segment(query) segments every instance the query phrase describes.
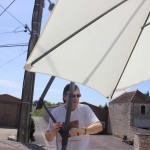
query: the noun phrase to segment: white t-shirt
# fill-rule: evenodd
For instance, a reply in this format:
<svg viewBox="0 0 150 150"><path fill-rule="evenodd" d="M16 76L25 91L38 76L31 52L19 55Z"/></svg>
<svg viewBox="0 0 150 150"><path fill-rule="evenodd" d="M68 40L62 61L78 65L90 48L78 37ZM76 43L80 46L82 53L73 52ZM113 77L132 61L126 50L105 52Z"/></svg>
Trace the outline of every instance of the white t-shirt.
<svg viewBox="0 0 150 150"><path fill-rule="evenodd" d="M94 123L99 121L97 117L95 115L91 108L87 105L81 104L79 104L76 110L72 111L71 114L70 121L73 121L78 120L79 122L79 128L87 127L93 124ZM86 135L75 136L73 137L69 137L68 140L67 150L89 150L89 134L84 134ZM65 122L66 113L66 109L64 104L52 110L52 114L58 123L59 122ZM57 150L61 150L62 144L62 139L59 133L57 133L56 136L56 148ZM53 122L52 121L51 119L50 119L47 130L50 130Z"/></svg>

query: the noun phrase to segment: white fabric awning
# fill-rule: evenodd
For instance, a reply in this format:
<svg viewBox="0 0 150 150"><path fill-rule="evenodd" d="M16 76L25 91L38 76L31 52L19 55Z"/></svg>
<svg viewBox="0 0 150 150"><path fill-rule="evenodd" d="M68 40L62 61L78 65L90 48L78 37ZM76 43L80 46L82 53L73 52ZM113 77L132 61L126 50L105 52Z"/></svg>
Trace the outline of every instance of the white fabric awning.
<svg viewBox="0 0 150 150"><path fill-rule="evenodd" d="M150 68L149 70L150 62L150 46L149 42L150 36L150 27L146 25L132 54L132 51L148 15L150 11L150 0L73 0L59 0L45 27L45 28L25 65L25 69L32 72L37 72L47 74L85 85L94 89L106 97L111 97L114 93L121 92L129 88L146 80L150 79ZM38 57L44 57L42 58L37 61ZM47 51L47 55L43 56Z"/></svg>

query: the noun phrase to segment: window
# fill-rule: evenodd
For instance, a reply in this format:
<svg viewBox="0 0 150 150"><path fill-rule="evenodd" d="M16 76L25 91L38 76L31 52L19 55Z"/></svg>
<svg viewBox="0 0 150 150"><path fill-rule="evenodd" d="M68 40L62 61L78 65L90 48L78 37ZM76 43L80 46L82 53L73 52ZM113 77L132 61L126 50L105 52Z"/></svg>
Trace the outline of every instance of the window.
<svg viewBox="0 0 150 150"><path fill-rule="evenodd" d="M143 104L141 107L141 115L145 115L145 106Z"/></svg>

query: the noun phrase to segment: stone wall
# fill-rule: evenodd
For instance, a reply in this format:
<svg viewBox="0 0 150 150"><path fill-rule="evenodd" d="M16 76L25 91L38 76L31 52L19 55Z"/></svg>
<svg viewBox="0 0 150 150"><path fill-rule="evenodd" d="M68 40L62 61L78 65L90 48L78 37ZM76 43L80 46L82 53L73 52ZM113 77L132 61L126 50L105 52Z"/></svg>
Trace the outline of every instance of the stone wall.
<svg viewBox="0 0 150 150"><path fill-rule="evenodd" d="M135 133L134 136L134 150L150 150L150 134L145 134Z"/></svg>
<svg viewBox="0 0 150 150"><path fill-rule="evenodd" d="M132 103L133 108L133 112L132 113L134 117L134 118L139 119L150 119L150 103ZM146 110L146 111L145 115L141 115L141 106L145 106Z"/></svg>
<svg viewBox="0 0 150 150"><path fill-rule="evenodd" d="M133 140L134 138L134 133L147 134L149 135L150 133L150 128L149 130L135 127L130 126L129 134L128 135L128 139Z"/></svg>
<svg viewBox="0 0 150 150"><path fill-rule="evenodd" d="M132 111L131 115L132 113L131 124L133 126L143 128L150 128L150 104L148 103L132 103ZM141 114L141 106L145 106L146 110L145 109L145 114Z"/></svg>
<svg viewBox="0 0 150 150"><path fill-rule="evenodd" d="M131 115L130 116L131 108L131 103L129 102L127 103L111 103L109 106L109 118L108 133L123 138L125 134L126 135L128 136L129 134L130 123L131 117L130 119Z"/></svg>
<svg viewBox="0 0 150 150"><path fill-rule="evenodd" d="M108 133L111 134L115 135L119 137L123 138L124 135L126 135L128 139L134 140L134 133L137 132L143 133L145 134L149 133L150 129L149 123L150 121L150 104L137 103L133 103L129 102L127 103L110 103L109 106L109 110L108 127ZM145 105L146 107L146 113L145 115L141 115L141 105ZM135 124L135 119L139 119L140 125L143 125L139 127L141 128L136 127ZM149 126L149 130L141 129L145 127L145 125ZM148 129L148 127L146 128Z"/></svg>

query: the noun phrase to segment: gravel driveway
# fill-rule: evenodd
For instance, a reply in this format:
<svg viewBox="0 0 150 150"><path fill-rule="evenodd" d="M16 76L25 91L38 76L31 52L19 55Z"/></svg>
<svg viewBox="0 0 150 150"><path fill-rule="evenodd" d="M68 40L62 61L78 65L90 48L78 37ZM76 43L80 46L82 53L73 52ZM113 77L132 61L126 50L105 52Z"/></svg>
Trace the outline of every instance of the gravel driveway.
<svg viewBox="0 0 150 150"><path fill-rule="evenodd" d="M122 141L120 138L115 137L111 135L90 135L90 140L91 150L133 150L133 146L127 144L123 142ZM47 122L41 117L34 117L35 122L36 126L36 131L34 135L36 140L36 141L32 143L36 144L43 145L47 146L44 148L47 150L54 150L55 148L55 141L50 142L48 143L45 139L45 138L44 134L47 127Z"/></svg>
<svg viewBox="0 0 150 150"><path fill-rule="evenodd" d="M90 135L90 140L91 150L133 150L133 146L127 144L123 142L122 141L120 138L115 137L111 135ZM34 136L36 141L31 143L28 148L32 148L32 150L56 150L55 145L55 140L54 140L51 142L47 142L45 138L45 133L47 126L47 122L42 118L44 117L34 117L36 132L35 130ZM8 129L0 128L0 147L4 146L3 147L3 148L6 147L8 148L8 145L12 147L10 148L18 147L14 149L22 148L26 148L24 146L19 143L15 144L14 144L15 142L12 144L11 145L12 141L8 141L7 138L9 136L18 134L16 129ZM43 149L40 148L43 147Z"/></svg>

